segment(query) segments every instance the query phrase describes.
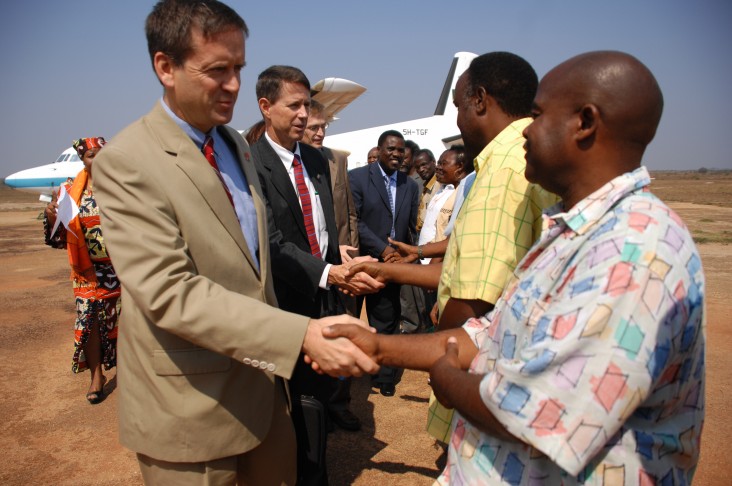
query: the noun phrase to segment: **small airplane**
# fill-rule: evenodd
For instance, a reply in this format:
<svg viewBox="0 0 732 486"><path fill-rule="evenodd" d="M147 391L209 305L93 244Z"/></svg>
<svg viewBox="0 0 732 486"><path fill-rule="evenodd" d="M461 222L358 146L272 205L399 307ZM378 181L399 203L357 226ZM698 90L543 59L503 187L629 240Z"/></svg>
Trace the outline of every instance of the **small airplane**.
<svg viewBox="0 0 732 486"><path fill-rule="evenodd" d="M5 185L21 191L39 194L39 200L50 203L52 194L58 191L59 186L70 178L75 178L78 173L84 168L83 164L76 151L72 146L61 153L53 163L20 171L10 175L5 178Z"/></svg>
<svg viewBox="0 0 732 486"><path fill-rule="evenodd" d="M376 145L380 134L391 129L401 132L406 139L415 141L421 148L428 148L438 157L445 149L454 144L462 143L461 136L456 124L457 111L452 102L452 94L459 76L465 71L476 54L465 52L457 52L454 57L433 116L419 119L395 123L333 135L325 136L324 146L349 152L349 170L367 164L367 152ZM70 147L61 153L53 163L25 170L12 174L5 178L5 184L18 190L39 194L39 200L48 202L61 184L69 178L74 178L84 167L74 148ZM364 92L366 88L352 81L340 78L325 78L311 87L312 97L324 105L326 117L337 120L336 115Z"/></svg>
<svg viewBox="0 0 732 486"><path fill-rule="evenodd" d="M329 148L342 150L349 153L349 170L367 164L367 152L377 144L378 138L385 130L396 130L402 133L405 139L414 141L422 148L430 149L434 154L436 158L446 149L452 145L462 143L462 138L456 123L457 111L453 103L452 95L459 76L467 69L471 61L478 55L468 52L457 52L454 57L433 116L419 119L395 123L364 129L333 135L327 135L322 143ZM322 93L317 93L312 96L326 106L326 114L329 114L327 99L321 99ZM346 87L342 86L341 91L347 91ZM361 95L362 91L355 96Z"/></svg>

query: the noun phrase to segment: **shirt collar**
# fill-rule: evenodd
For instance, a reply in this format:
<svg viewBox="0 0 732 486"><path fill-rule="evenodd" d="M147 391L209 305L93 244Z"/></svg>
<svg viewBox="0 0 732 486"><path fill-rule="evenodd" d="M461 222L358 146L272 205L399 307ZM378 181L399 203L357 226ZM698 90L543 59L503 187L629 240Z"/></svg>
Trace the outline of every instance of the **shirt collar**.
<svg viewBox="0 0 732 486"><path fill-rule="evenodd" d="M389 177L389 179L395 182L396 182L398 170L393 172L390 176L387 175L383 169L380 163L378 161L374 163L376 163L382 175L382 179L385 177Z"/></svg>
<svg viewBox="0 0 732 486"><path fill-rule="evenodd" d="M475 173L486 167L490 170L488 162L492 154L496 147L508 144L520 138L523 138L523 130L531 123L532 119L528 117L516 120L503 129L480 153L474 160Z"/></svg>
<svg viewBox="0 0 732 486"><path fill-rule="evenodd" d="M161 96L161 104L164 109L177 125L196 143L199 148L203 147L204 142L207 134L192 126L187 122L176 115L170 108ZM214 129L211 130L211 135L213 135Z"/></svg>
<svg viewBox="0 0 732 486"><path fill-rule="evenodd" d="M299 142L296 142L295 151L293 152L285 148L273 141L265 130L264 135L269 143L272 147L275 152L285 165L287 168L291 167L295 154L302 160L299 148Z"/></svg>
<svg viewBox="0 0 732 486"><path fill-rule="evenodd" d="M583 199L568 211L562 212L564 208L561 201L545 211L545 217L557 223L562 223L578 234L586 233L598 220L615 206L618 201L635 192L646 189L650 182L650 177L646 167L640 167L634 171L625 173L613 179L591 194ZM553 226L549 221L545 221L545 225Z"/></svg>

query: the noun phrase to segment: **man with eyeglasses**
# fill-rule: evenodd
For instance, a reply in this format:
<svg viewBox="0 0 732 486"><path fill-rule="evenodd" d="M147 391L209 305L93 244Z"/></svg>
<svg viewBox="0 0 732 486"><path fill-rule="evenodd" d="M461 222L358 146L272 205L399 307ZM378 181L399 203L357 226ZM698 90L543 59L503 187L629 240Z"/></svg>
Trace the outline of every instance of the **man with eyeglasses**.
<svg viewBox="0 0 732 486"><path fill-rule="evenodd" d="M317 101L311 99L310 112L303 136L302 141L318 149L327 161L330 173L333 203L341 258L343 262L351 261L350 251L357 255L359 243L356 211L353 200L348 179L348 162L346 153L323 146L323 142L328 124L324 106ZM334 393L326 405L331 419L338 426L349 431L356 431L361 429L361 423L358 417L351 412L350 407L351 396L350 392L351 378L344 378L338 380ZM360 313L362 298L342 295L342 300L348 314L358 317Z"/></svg>

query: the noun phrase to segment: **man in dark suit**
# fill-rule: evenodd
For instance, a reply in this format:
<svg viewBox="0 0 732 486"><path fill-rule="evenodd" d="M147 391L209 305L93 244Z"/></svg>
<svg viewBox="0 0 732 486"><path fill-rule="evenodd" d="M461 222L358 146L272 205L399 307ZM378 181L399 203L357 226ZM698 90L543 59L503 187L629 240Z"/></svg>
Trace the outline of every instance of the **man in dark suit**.
<svg viewBox="0 0 732 486"><path fill-rule="evenodd" d="M405 142L401 133L390 130L381 134L378 141L379 159L377 163L355 169L349 173L349 179L358 217L360 251L362 255L369 255L383 261L386 256L396 250L388 244L388 238L400 241L416 241L416 223L419 200L419 189L416 183L404 173L398 170L404 158ZM369 324L382 334L396 334L399 330L400 304L399 285L387 284L385 288L375 294L367 295L366 302ZM396 368L382 366L377 377L372 377L374 386L379 387L382 395L393 396L395 392Z"/></svg>
<svg viewBox="0 0 732 486"><path fill-rule="evenodd" d="M328 164L320 151L306 144L300 144L308 120L310 100L310 87L308 79L300 69L289 66L270 66L258 76L256 93L265 124L265 133L251 148L267 208L275 292L281 309L315 318L346 312L337 287L345 270L341 263ZM312 396L326 406L337 385L337 379L316 373L302 359L296 366L290 384L294 397ZM298 438L298 474L302 484L328 484L324 466L319 467L307 458L310 431L299 407L299 399L293 405L293 418Z"/></svg>
<svg viewBox="0 0 732 486"><path fill-rule="evenodd" d="M346 343L322 339L322 328L337 321L360 322L345 316L315 320L277 309L271 269L265 204L247 144L238 132L225 125L231 120L240 85L240 73L245 63L246 24L230 7L213 0L165 0L155 5L145 24L152 69L163 88L161 99L150 112L117 134L94 161L94 190L100 209L105 241L123 288L118 347L119 442L136 452L144 484L249 484L266 485L295 484L295 437L287 406L286 383L302 351L335 377L359 370L354 366L332 366L350 354L358 365L360 353ZM360 366L369 373L376 369L364 355Z"/></svg>

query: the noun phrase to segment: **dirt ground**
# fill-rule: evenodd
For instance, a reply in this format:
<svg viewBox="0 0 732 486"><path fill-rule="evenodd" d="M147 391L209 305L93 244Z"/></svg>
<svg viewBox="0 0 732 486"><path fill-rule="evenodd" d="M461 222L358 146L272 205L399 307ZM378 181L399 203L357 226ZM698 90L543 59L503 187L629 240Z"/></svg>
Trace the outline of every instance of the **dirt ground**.
<svg viewBox="0 0 732 486"><path fill-rule="evenodd" d="M71 374L73 307L68 265L65 252L44 247L38 215L43 206L35 197L13 191L0 184L0 353L0 484L111 485L142 485L134 454L117 444L116 397L114 372L108 372L107 399L93 407L84 400L90 375ZM699 245L707 279L707 408L700 463L694 484L711 485L729 484L730 454L725 448L732 431L732 416L729 397L732 386L732 245L727 244L732 234L732 180L710 182L691 178L682 182L657 180L653 188L687 221L695 236L710 241ZM329 435L328 459L331 485L429 485L439 473L443 453L423 430L429 390L424 373L406 371L394 397L388 398L371 392L366 379L356 379L353 388L353 409L365 425L357 434L338 430ZM702 205L697 198L706 192L718 199ZM674 197L665 198L664 190Z"/></svg>

